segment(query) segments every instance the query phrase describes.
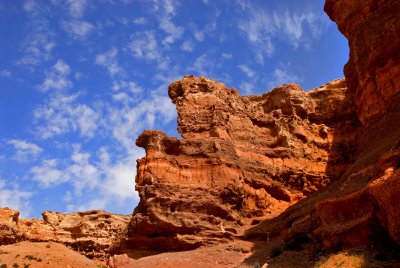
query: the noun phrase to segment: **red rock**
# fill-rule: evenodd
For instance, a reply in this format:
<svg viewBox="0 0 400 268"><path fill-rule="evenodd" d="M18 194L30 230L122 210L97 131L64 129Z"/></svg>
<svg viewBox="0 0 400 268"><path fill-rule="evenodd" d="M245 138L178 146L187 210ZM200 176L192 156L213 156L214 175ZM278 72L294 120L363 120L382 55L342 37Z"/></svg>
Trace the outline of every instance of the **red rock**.
<svg viewBox="0 0 400 268"><path fill-rule="evenodd" d="M352 146L355 152L354 163L347 167L339 180L313 196L299 202L275 219L249 231L250 236L264 235L268 233L283 234L288 238L301 234L314 235L321 241L326 249L331 250L378 244L387 246L393 243L400 244L400 206L398 200L400 192L400 110L399 105L400 75L400 39L396 36L400 29L400 2L395 0L360 1L348 0L326 0L325 9L329 15L338 25L339 29L349 40L350 58L344 70L349 89L349 98L354 100L358 117L363 124L359 130L362 134ZM346 161L347 153L334 156Z"/></svg>
<svg viewBox="0 0 400 268"><path fill-rule="evenodd" d="M305 93L297 84L283 85L261 96L240 96L236 90L227 88L224 84L202 77L187 76L169 85L169 95L178 108L178 129L183 139L171 138L160 131L151 130L143 132L136 141L137 145L146 149L146 156L138 161L136 185L141 200L129 225L126 247L165 250L176 250L189 249L230 240L254 219L260 217L273 217L294 203L337 179L352 162L352 147L357 136L358 124L344 80L337 80ZM341 153L347 153L347 160L341 157Z"/></svg>
<svg viewBox="0 0 400 268"><path fill-rule="evenodd" d="M42 213L44 220L34 219L19 219L19 212L3 207L0 211L0 245L11 244L24 240L35 242L36 241L51 241L61 243L90 258L105 260L110 252L118 243L120 238L125 230L130 217L123 215L119 215L97 210L82 212L77 212L66 214L48 211Z"/></svg>
<svg viewBox="0 0 400 268"><path fill-rule="evenodd" d="M400 39L398 35L400 24L399 16L400 12L400 2L397 0L327 0L325 4L325 10L332 20L336 22L340 31L346 36L349 41L350 53L350 58L344 69L349 88L355 96L355 102L359 119L363 122L382 116L393 101L394 97L400 93Z"/></svg>

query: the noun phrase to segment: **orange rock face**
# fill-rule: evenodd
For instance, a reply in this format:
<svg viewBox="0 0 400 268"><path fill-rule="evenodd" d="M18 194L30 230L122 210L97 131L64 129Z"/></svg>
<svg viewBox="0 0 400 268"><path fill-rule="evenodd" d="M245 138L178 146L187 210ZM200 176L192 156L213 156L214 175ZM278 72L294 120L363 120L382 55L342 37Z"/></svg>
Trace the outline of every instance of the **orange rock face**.
<svg viewBox="0 0 400 268"><path fill-rule="evenodd" d="M357 1L351 0L326 0L325 9L331 18L336 21L341 32L348 38L350 47L350 58L345 68L345 74L349 89L349 98L354 100L358 117L363 124L359 130L361 134L354 146L356 154L354 161L336 182L314 195L299 202L271 222L264 222L263 227L254 228L247 233L251 235L264 235L268 232L282 232L288 237L307 234L316 236L326 249L337 249L376 244L400 244L400 204L399 200L400 188L400 109L399 105L400 75L400 40L397 36L400 31L400 2L396 0ZM342 159L346 158L347 154L341 154Z"/></svg>
<svg viewBox="0 0 400 268"><path fill-rule="evenodd" d="M19 212L8 208L2 208L0 211L0 245L12 244L21 241L29 241L36 242L51 241L61 243L85 255L90 258L105 260L109 252L125 230L130 217L129 216L113 214L107 212L101 211L76 212L67 214L47 211L42 213L44 220L34 219L19 219Z"/></svg>
<svg viewBox="0 0 400 268"><path fill-rule="evenodd" d="M297 84L283 85L261 96L240 96L237 91L210 79L188 76L169 85L169 95L178 108L178 129L183 139L170 138L160 131L144 131L135 143L146 149L146 156L138 161L136 184L141 200L128 227L128 238L126 244L127 248L147 248L163 250L182 250L229 240L234 235L240 232L241 226L249 225L252 220L275 216L292 204L339 178L353 160L354 146L357 135L358 122L351 101L348 97L345 80L337 80L305 93Z"/></svg>
<svg viewBox="0 0 400 268"><path fill-rule="evenodd" d="M400 91L400 39L398 35L400 24L399 16L400 12L400 2L397 0L327 0L325 6L325 10L332 20L336 22L340 31L346 36L349 42L350 52L350 58L344 69L346 79L350 89L355 94L355 101L359 118L363 122L382 116L393 101L394 96L398 95Z"/></svg>

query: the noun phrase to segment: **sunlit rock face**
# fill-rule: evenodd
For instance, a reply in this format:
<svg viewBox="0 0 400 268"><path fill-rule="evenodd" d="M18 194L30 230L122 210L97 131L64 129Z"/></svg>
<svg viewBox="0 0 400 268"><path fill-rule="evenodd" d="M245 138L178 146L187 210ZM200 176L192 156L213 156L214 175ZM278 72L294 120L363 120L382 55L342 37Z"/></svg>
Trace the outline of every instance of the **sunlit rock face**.
<svg viewBox="0 0 400 268"><path fill-rule="evenodd" d="M400 89L400 39L398 35L400 27L400 22L399 18L400 10L400 2L396 0L327 0L325 6L325 10L332 20L336 22L340 31L347 37L350 49L350 58L344 69L346 78L349 88L355 97L355 102L359 119L365 123L370 119L377 118L383 115L399 93Z"/></svg>
<svg viewBox="0 0 400 268"><path fill-rule="evenodd" d="M240 96L237 91L210 79L188 76L169 85L169 94L178 111L178 129L183 138L172 138L159 131L145 131L137 140L137 145L146 149L146 156L138 161L136 184L141 200L128 227L127 247L169 250L187 249L228 240L253 223L263 219L270 219L259 226L248 230L246 234L255 236L283 234L287 237L303 234L313 237L329 250L370 244L385 238L400 244L400 203L396 201L400 193L400 119L399 97L400 85L400 38L396 38L400 30L400 2L396 0L326 0L325 10L349 41L350 58L344 69L346 80L337 80L305 93L297 84L289 84L278 87L260 96Z"/></svg>
<svg viewBox="0 0 400 268"><path fill-rule="evenodd" d="M202 77L186 76L181 80L171 83L168 93L178 112L178 130L183 138L172 138L160 131L150 130L143 132L136 141L137 145L146 149L146 156L138 161L136 185L141 200L129 224L126 244L127 248L147 248L163 250L182 250L229 240L241 231L242 226L248 226L252 221L275 216L292 204L327 185L338 178L352 162L359 123L344 80L335 80L321 87L305 92L296 84L289 84L278 87L260 96L240 96L237 90L227 88L224 84Z"/></svg>
<svg viewBox="0 0 400 268"><path fill-rule="evenodd" d="M43 219L19 219L19 212L8 208L0 208L0 245L13 244L17 242L24 241L38 242L41 241L51 241L61 243L92 259L102 260L106 260L113 248L118 246L118 241L125 231L130 218L129 216L109 213L104 211L96 210L84 212L77 212L65 214L57 212L46 211L42 213Z"/></svg>

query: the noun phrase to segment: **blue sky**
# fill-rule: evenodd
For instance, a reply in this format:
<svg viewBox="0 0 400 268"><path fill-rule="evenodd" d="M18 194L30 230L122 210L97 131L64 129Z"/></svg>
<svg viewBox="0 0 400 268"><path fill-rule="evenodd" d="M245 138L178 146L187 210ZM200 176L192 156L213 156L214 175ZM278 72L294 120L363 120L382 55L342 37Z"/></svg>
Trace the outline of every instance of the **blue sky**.
<svg viewBox="0 0 400 268"><path fill-rule="evenodd" d="M187 74L202 75L224 82L227 86L236 88L243 94L261 94L282 83L297 82L305 89L311 89L334 79L343 77L342 69L348 57L347 42L323 11L323 0L272 0L268 1L222 0L213 1L187 0L174 1L170 0L74 0L22 1L0 0L0 207L7 206L20 210L23 216L39 217L41 212L47 210L66 212L93 209L103 209L113 212L130 214L139 201L134 188L134 177L136 173L136 159L144 155L143 150L134 145L135 138L145 129L160 129L173 136L179 135L176 131L176 112L167 95L167 84Z"/></svg>

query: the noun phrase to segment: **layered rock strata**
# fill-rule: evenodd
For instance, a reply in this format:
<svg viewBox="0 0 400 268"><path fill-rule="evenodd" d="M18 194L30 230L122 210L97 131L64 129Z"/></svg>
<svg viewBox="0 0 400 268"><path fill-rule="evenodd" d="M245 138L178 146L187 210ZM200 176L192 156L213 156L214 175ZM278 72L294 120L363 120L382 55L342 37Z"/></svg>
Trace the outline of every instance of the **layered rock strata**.
<svg viewBox="0 0 400 268"><path fill-rule="evenodd" d="M386 112L388 107L392 104L395 96L399 94L400 90L400 64L400 39L398 35L400 27L400 22L399 18L400 10L400 2L396 0L327 0L325 6L325 10L331 19L336 22L340 31L345 35L348 40L350 49L350 58L344 69L346 80L351 90L355 97L355 102L359 119L363 122L367 122L369 119L378 118Z"/></svg>
<svg viewBox="0 0 400 268"><path fill-rule="evenodd" d="M135 210L129 226L126 248L147 248L163 250L182 250L228 240L240 232L241 228L262 219L275 216L292 204L327 185L341 176L353 160L359 124L344 80L336 80L316 89L305 92L296 84L289 84L278 87L260 96L240 96L237 90L227 88L224 84L202 77L187 76L169 85L168 92L178 111L178 130L183 138L172 138L160 131L144 131L135 143L146 150L146 156L138 161L138 171L136 179L136 189L139 193L141 201Z"/></svg>
<svg viewBox="0 0 400 268"><path fill-rule="evenodd" d="M19 219L19 212L8 208L2 208L0 211L0 245L12 244L22 241L40 242L49 241L61 243L92 259L105 260L112 249L118 242L120 237L123 236L130 217L125 215L119 215L97 210L65 214L47 211L42 213L44 220L34 219Z"/></svg>
<svg viewBox="0 0 400 268"><path fill-rule="evenodd" d="M249 235L258 235L270 233L284 233L288 238L311 234L320 240L326 249L336 249L377 244L400 245L400 205L399 201L400 187L400 109L399 105L400 75L400 39L396 37L400 29L400 2L395 0L358 1L350 0L327 0L325 6L328 15L337 23L340 30L349 40L350 58L344 69L350 98L354 99L358 117L362 123L361 134L357 144L357 152L354 163L346 171L339 180L317 194L298 203L277 218L249 231ZM347 157L343 153L342 158Z"/></svg>

